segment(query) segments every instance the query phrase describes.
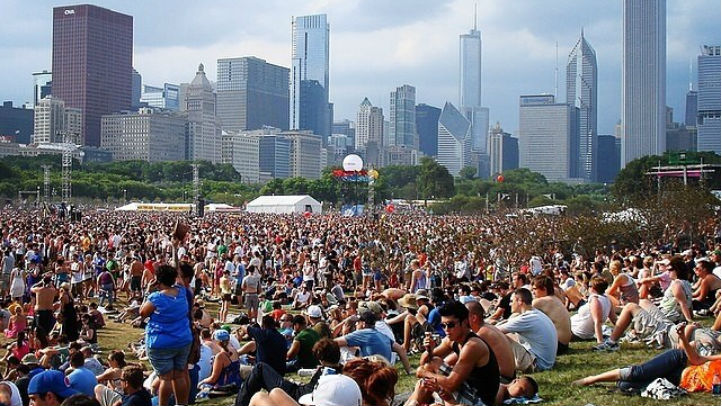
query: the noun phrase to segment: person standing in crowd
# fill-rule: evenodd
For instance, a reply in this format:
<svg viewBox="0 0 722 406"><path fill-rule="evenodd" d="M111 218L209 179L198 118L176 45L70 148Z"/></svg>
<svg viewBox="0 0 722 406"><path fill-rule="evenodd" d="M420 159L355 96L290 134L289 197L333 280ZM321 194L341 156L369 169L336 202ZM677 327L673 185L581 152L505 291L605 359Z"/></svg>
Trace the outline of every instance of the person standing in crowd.
<svg viewBox="0 0 722 406"><path fill-rule="evenodd" d="M146 349L150 362L160 379L159 398L159 406L167 406L172 391L175 397L176 404L187 404L189 393L188 383L186 379L187 372L187 362L190 351L192 337L189 324L188 311L189 307L184 286L176 284L178 274L176 269L165 264L158 269L155 282L150 285L157 290L149 295L147 300L140 309L140 315L145 318L150 317L146 329Z"/></svg>

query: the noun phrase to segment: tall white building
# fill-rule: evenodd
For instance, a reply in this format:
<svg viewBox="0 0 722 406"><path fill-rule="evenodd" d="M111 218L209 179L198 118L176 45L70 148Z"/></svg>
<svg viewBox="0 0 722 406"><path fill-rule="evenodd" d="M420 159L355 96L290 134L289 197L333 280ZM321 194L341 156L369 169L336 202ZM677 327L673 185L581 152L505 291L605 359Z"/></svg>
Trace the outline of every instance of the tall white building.
<svg viewBox="0 0 722 406"><path fill-rule="evenodd" d="M589 181L595 181L596 163L594 159L597 147L597 66L595 50L587 42L582 29L581 36L570 53L567 65L566 96L567 103L579 109L579 151L578 168L573 168L574 177L579 177Z"/></svg>
<svg viewBox="0 0 722 406"><path fill-rule="evenodd" d="M556 103L554 95L530 95L520 97L519 120L519 167L526 168L544 175L549 181L569 181L573 176L572 168L576 168L578 155L578 109L566 103Z"/></svg>
<svg viewBox="0 0 722 406"><path fill-rule="evenodd" d="M34 114L34 131L33 142L37 144L56 143L61 143L65 142L65 135L69 135L69 141L79 145L83 145L83 141L81 137L82 131L82 110L75 108L66 107L64 101L50 96L48 96L36 102Z"/></svg>
<svg viewBox="0 0 722 406"><path fill-rule="evenodd" d="M624 0L623 4L622 115L623 138L622 143L622 166L635 159L649 155L662 155L666 148L666 0Z"/></svg>
<svg viewBox="0 0 722 406"><path fill-rule="evenodd" d="M367 165L379 168L383 166L384 131L384 113L382 108L372 106L368 98L364 98L356 115L356 131L355 144L356 150L363 152Z"/></svg>
<svg viewBox="0 0 722 406"><path fill-rule="evenodd" d="M472 164L471 145L471 124L457 108L447 101L439 117L438 126L438 135L437 162L444 167L454 176L458 176L461 169Z"/></svg>
<svg viewBox="0 0 722 406"><path fill-rule="evenodd" d="M486 177L489 170L488 165L489 159L487 150L489 126L489 109L482 106L482 44L481 33L477 28L476 9L474 15L474 27L466 34L459 35L459 109L470 124L470 141L472 154L470 165L476 166L480 176Z"/></svg>
<svg viewBox="0 0 722 406"><path fill-rule="evenodd" d="M259 136L239 131L224 131L222 137L223 142L222 163L231 164L236 171L240 174L242 183L257 183L260 181L259 162Z"/></svg>
<svg viewBox="0 0 722 406"><path fill-rule="evenodd" d="M329 100L329 36L330 30L326 14L294 17L292 21L292 52L289 110L289 129L311 130L315 133L324 137L329 137L331 122Z"/></svg>
<svg viewBox="0 0 722 406"><path fill-rule="evenodd" d="M47 96L36 103L34 113L34 130L33 143L38 144L57 142L61 134L65 132L64 113L64 102L51 96Z"/></svg>
<svg viewBox="0 0 722 406"><path fill-rule="evenodd" d="M703 46L698 57L698 83L697 122L697 151L713 151L720 155L720 140L721 136L720 117L720 92L721 88L720 79L720 46Z"/></svg>
<svg viewBox="0 0 722 406"><path fill-rule="evenodd" d="M222 159L222 136L221 127L216 117L216 98L211 84L206 77L203 64L200 64L196 75L188 87L185 103L189 124L189 133L188 158L195 161L203 160L215 163L220 163Z"/></svg>
<svg viewBox="0 0 722 406"><path fill-rule="evenodd" d="M101 148L112 153L114 161L139 160L147 162L176 161L184 160L187 134L187 119L185 115L168 111L162 111L151 108L142 108L137 112L125 112L102 116L101 121Z"/></svg>

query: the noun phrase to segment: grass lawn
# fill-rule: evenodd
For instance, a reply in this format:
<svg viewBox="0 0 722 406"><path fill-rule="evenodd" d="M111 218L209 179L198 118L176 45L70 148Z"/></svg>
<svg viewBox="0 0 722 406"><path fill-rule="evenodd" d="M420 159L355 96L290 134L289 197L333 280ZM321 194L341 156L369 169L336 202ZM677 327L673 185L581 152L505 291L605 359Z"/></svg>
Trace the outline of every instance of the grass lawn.
<svg viewBox="0 0 722 406"><path fill-rule="evenodd" d="M611 393L612 384L599 385L590 387L576 387L569 385L573 380L610 369L644 361L654 356L659 351L649 350L641 346L632 346L623 343L619 352L599 353L592 351L593 342L573 342L568 354L557 357L555 368L551 371L532 374L540 385L540 395L544 400L544 405L574 405L583 406L590 402L597 406L630 405L720 405L720 398L707 394L694 394L669 401L654 400L635 396L626 396L619 393ZM142 334L143 330L131 328L129 324L119 324L107 319L107 326L99 332L99 342L103 352L103 357L107 357L108 351L114 349L126 350L129 342L137 340ZM405 374L399 364L400 381L397 387L397 393L411 391L416 382L416 378ZM233 397L208 400L207 405L227 405L233 403ZM217 305L209 303L208 309L212 315L217 316ZM411 356L412 367L418 367L419 355ZM711 325L711 320L707 319L704 324ZM232 308L231 313L239 311ZM296 378L296 374L290 376Z"/></svg>

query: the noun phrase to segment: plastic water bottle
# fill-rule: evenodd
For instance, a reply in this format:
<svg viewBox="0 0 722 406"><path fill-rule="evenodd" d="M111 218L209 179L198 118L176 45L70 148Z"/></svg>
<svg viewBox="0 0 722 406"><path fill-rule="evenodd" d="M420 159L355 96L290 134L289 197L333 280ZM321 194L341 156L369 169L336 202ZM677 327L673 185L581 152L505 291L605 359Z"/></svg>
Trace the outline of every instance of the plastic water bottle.
<svg viewBox="0 0 722 406"><path fill-rule="evenodd" d="M311 376L315 373L316 369L310 368L312 369L299 369L296 373L300 376Z"/></svg>
<svg viewBox="0 0 722 406"><path fill-rule="evenodd" d="M719 374L716 373L713 378L712 385L712 393L715 395L720 395L720 378Z"/></svg>

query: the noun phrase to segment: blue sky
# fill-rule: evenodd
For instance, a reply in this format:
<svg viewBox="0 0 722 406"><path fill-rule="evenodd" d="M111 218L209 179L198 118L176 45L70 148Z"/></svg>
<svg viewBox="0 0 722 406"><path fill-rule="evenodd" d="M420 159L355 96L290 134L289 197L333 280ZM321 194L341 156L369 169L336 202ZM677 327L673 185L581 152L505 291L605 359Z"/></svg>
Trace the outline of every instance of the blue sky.
<svg viewBox="0 0 722 406"><path fill-rule="evenodd" d="M223 57L256 56L286 67L290 66L290 22L293 15L326 13L331 27L330 96L335 105L336 119L354 119L360 102L367 97L388 115L389 92L401 84L411 84L417 88L417 101L440 107L447 101L458 104L458 36L472 28L474 0L309 0L221 1L205 2L185 0L127 1L103 0L92 3L134 16L134 65L147 84L178 83L191 81L200 62L204 63L209 79L215 80L217 58ZM599 134L611 134L620 115L622 0L478 0L478 27L482 34L483 64L483 103L490 108L491 124L499 121L505 130L515 133L518 126L518 95L555 91L555 61L559 65L559 94L563 100L566 59L583 26L587 40L596 50L599 73ZM32 72L51 68L52 8L74 3L42 0L4 0L0 17L0 99L22 103L32 98ZM681 121L692 67L695 80L696 60L701 44L720 44L720 0L667 0L667 103L675 109L675 121Z"/></svg>

